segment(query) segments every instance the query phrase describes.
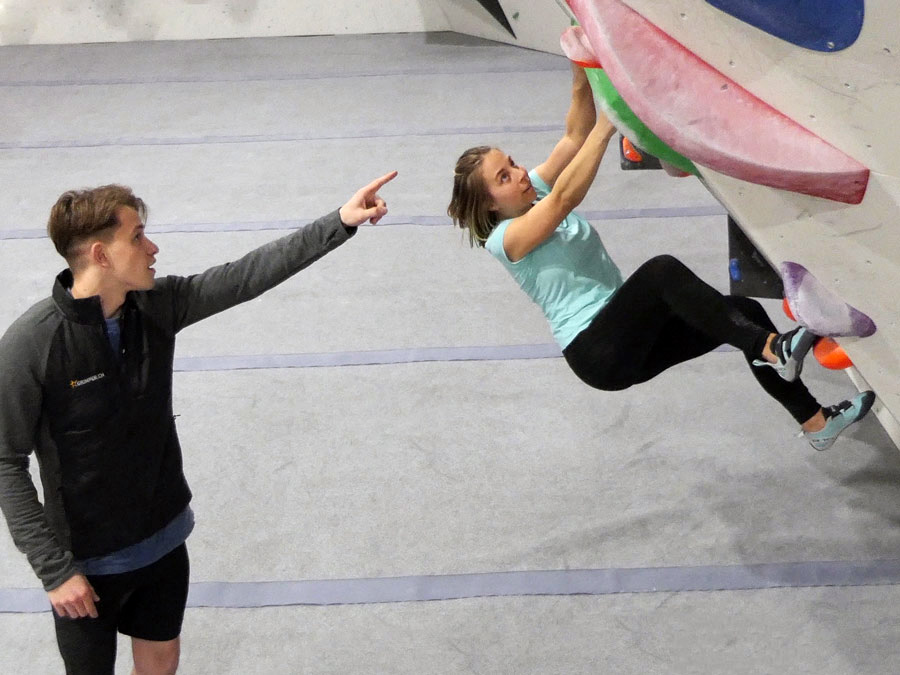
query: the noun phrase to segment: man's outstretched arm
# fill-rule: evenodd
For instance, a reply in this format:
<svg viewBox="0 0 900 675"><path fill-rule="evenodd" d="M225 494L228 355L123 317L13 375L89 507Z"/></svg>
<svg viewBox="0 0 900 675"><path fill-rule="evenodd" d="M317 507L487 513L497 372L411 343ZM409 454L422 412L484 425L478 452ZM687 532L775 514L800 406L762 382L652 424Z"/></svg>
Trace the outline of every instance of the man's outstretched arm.
<svg viewBox="0 0 900 675"><path fill-rule="evenodd" d="M147 301L153 303L172 303L155 308L166 313L170 312L172 331L176 332L189 325L236 305L254 298L284 281L336 248L355 234L356 227L366 222L377 223L387 212L387 204L378 194L378 190L398 174L394 170L359 189L343 206L286 236L257 248L236 261L214 267L202 273L188 277L166 277L157 283L156 290L163 293L148 293Z"/></svg>

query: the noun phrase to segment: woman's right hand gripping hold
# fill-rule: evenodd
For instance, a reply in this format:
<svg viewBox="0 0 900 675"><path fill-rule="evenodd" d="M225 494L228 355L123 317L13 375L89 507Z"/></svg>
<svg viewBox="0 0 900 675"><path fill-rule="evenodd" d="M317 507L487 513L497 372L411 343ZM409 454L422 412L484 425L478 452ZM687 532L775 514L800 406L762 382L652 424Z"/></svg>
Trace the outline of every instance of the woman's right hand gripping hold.
<svg viewBox="0 0 900 675"><path fill-rule="evenodd" d="M551 192L543 199L519 213L511 212L499 213L500 218L514 218L504 233L503 248L510 261L518 261L547 239L572 210L581 203L592 183L609 141L616 130L603 113L596 111L592 91L582 68L573 64L573 84L572 99L566 120L566 132L544 163L536 167L537 174L551 187ZM524 180L531 184L523 168L518 167L525 175ZM485 170L485 179L490 182L491 176ZM516 167L510 167L516 179Z"/></svg>

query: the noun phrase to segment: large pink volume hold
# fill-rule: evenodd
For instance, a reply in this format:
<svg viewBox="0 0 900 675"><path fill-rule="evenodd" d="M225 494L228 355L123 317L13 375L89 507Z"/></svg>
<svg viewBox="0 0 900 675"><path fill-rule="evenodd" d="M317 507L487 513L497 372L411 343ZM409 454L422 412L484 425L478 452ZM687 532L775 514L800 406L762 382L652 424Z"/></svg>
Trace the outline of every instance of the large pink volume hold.
<svg viewBox="0 0 900 675"><path fill-rule="evenodd" d="M862 202L869 176L869 169L787 117L708 64L619 0L567 0L613 85L639 118L661 139L694 162L724 174L755 183L852 204Z"/></svg>

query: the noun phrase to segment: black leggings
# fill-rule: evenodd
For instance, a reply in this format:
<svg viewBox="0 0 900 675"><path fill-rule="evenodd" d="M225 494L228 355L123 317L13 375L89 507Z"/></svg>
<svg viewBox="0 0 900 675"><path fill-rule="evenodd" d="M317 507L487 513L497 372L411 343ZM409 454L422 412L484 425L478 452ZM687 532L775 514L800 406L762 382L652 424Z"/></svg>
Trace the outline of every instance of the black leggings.
<svg viewBox="0 0 900 675"><path fill-rule="evenodd" d="M591 323L562 351L566 361L578 377L592 387L603 390L620 390L651 379L671 366L705 354L726 343L743 351L748 362L760 358L768 334L778 332L759 302L751 298L723 295L703 281L677 259L668 254L651 258L631 275ZM819 411L820 406L801 381L787 382L772 368L751 366L751 371L764 390L779 402L798 422L803 423Z"/></svg>

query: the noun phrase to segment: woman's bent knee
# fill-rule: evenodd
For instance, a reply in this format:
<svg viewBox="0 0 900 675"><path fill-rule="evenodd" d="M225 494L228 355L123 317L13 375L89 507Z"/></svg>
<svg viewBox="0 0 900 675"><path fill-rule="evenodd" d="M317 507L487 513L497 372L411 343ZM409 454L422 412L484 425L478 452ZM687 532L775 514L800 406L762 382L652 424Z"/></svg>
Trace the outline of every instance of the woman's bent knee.
<svg viewBox="0 0 900 675"><path fill-rule="evenodd" d="M635 271L634 276L654 278L658 285L663 285L667 283L679 283L675 280L686 274L694 274L679 259L669 254L661 254L651 258L644 263Z"/></svg>

